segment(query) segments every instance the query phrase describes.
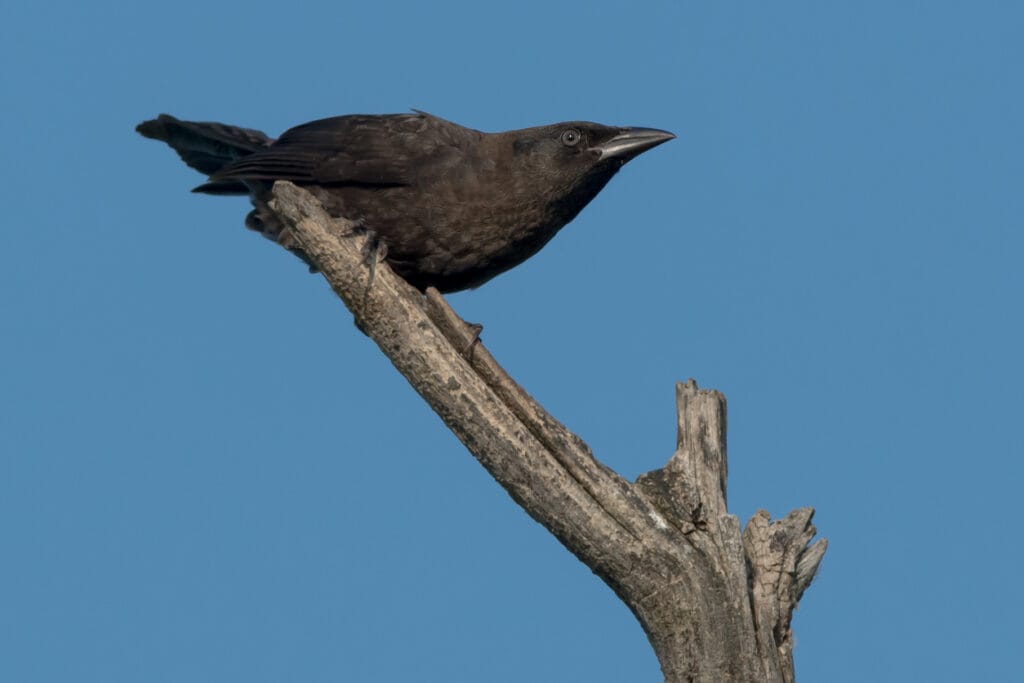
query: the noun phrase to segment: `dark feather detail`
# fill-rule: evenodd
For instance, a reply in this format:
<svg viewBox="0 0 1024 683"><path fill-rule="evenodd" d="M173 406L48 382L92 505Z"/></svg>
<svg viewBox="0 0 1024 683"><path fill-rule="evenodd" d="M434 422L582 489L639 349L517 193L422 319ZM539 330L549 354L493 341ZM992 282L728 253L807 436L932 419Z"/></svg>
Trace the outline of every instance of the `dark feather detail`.
<svg viewBox="0 0 1024 683"><path fill-rule="evenodd" d="M165 142L174 149L185 163L194 169L208 175L214 174L227 165L271 144L273 140L260 131L212 122L193 122L183 121L162 113L158 118L141 123L135 129L143 136Z"/></svg>

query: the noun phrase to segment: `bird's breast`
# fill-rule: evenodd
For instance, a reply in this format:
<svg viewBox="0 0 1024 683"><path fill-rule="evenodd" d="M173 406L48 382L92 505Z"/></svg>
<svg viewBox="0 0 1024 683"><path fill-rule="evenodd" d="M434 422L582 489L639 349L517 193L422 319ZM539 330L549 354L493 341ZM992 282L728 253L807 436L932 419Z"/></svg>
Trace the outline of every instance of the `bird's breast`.
<svg viewBox="0 0 1024 683"><path fill-rule="evenodd" d="M435 286L444 291L474 287L522 262L537 252L578 212L578 208L568 211L549 194L531 190L516 182L492 182L486 177L467 177L465 173L451 173L448 177L404 186L373 188L361 186L322 186L310 188L331 215L346 217L375 232L387 245L388 260L401 275L418 287Z"/></svg>

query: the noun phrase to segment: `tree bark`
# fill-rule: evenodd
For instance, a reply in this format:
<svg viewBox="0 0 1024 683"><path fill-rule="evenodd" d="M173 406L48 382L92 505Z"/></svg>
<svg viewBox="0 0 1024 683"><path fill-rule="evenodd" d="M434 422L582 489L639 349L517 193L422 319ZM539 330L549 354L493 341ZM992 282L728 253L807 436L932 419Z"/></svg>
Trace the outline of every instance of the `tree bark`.
<svg viewBox="0 0 1024 683"><path fill-rule="evenodd" d="M797 509L778 522L759 510L742 533L737 519L726 510L726 401L720 392L699 389L693 380L677 386L678 439L676 451L664 468L643 474L632 484L596 460L584 442L550 415L505 372L476 338L476 331L459 318L435 289L421 295L367 250L367 237L350 222L329 217L311 195L288 182L277 182L273 206L298 243L355 317L355 322L378 346L467 448L531 517L544 526L612 588L638 618L658 657L666 681L794 681L791 614L815 574L828 544L823 538L809 545L815 533L812 508Z"/></svg>

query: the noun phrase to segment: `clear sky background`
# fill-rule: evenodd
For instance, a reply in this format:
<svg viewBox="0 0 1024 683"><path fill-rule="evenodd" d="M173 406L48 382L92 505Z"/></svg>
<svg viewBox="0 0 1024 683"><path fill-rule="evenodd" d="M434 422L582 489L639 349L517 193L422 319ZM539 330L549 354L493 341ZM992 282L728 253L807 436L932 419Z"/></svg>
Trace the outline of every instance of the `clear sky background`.
<svg viewBox="0 0 1024 683"><path fill-rule="evenodd" d="M162 112L280 132L291 125L332 114L423 109L478 129L501 130L571 119L668 128L679 138L635 160L539 256L481 288L449 299L464 318L485 324L484 342L519 381L590 444L600 459L629 478L664 464L674 448L674 382L692 377L729 397L730 506L744 522L759 507L779 516L808 504L831 548L795 619L797 674L804 681L1020 681L1022 586L1022 238L1024 9L1012 2L556 3L58 3L5 2L0 10L3 243L0 262L0 681L655 681L659 667L637 622L605 586L508 498L356 328L339 301L295 259L242 227L246 201L189 194L201 179L168 149L133 133L134 124Z"/></svg>

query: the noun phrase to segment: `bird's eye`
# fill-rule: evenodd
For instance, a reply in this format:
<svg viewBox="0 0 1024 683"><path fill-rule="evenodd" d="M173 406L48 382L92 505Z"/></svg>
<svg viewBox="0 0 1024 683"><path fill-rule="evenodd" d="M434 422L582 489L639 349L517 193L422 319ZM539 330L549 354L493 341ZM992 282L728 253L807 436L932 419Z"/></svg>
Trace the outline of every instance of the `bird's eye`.
<svg viewBox="0 0 1024 683"><path fill-rule="evenodd" d="M562 143L567 146L575 146L581 139L581 133L576 129L568 129L563 131L560 137Z"/></svg>

